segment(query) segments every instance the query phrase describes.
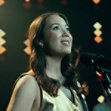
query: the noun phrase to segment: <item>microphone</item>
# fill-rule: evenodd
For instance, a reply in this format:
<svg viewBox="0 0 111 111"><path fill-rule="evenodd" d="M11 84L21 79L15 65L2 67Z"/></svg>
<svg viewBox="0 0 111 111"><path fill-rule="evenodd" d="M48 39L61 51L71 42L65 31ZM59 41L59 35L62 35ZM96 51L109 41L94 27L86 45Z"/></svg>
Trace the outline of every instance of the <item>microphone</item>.
<svg viewBox="0 0 111 111"><path fill-rule="evenodd" d="M87 52L82 52L80 55L80 62L81 62L88 65L93 65L93 66L101 68L110 70L111 72L111 60L110 60L106 58L102 55L98 55L93 53Z"/></svg>

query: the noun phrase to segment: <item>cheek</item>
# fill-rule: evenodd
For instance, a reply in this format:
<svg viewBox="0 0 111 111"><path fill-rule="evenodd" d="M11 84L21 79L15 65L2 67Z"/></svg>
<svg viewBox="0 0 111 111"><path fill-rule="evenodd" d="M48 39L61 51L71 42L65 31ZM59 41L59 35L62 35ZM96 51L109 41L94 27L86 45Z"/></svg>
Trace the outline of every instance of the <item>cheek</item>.
<svg viewBox="0 0 111 111"><path fill-rule="evenodd" d="M54 33L50 33L49 38L49 42L55 43L56 42L59 40L60 34L53 32Z"/></svg>
<svg viewBox="0 0 111 111"><path fill-rule="evenodd" d="M56 47L58 43L59 42L57 37L53 36L49 39L49 45L52 47Z"/></svg>
<svg viewBox="0 0 111 111"><path fill-rule="evenodd" d="M48 34L45 38L45 45L46 43L49 48L53 48L57 46L58 42L59 42L57 36L53 34L49 33L51 34Z"/></svg>

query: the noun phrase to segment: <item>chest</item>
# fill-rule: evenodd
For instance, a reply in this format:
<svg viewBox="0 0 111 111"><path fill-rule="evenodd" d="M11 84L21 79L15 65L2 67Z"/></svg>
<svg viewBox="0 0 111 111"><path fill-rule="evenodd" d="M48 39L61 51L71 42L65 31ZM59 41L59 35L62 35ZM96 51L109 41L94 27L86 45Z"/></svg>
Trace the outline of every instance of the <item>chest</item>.
<svg viewBox="0 0 111 111"><path fill-rule="evenodd" d="M83 111L82 109L82 105L80 103L79 99L75 93L70 89L63 87L61 87L58 92L58 96L57 97L53 97L49 95L46 91L42 90L42 97L41 110L44 111ZM37 101L35 101L35 103L32 108L31 111L37 111L36 105L37 107ZM75 103L73 103L73 99L75 99ZM76 103L78 104L75 104Z"/></svg>
<svg viewBox="0 0 111 111"><path fill-rule="evenodd" d="M56 97L52 97L45 91L43 91L43 95L42 108L41 106L42 111L76 111L74 110L79 111L83 111L82 108L82 107L79 100L75 94L74 95L75 99L75 103L71 102L72 99L73 101L73 97L71 92L70 89L64 88L66 87L61 87L58 92L58 96ZM75 104L76 103L78 104Z"/></svg>
<svg viewBox="0 0 111 111"><path fill-rule="evenodd" d="M71 90L71 89L63 87L61 87L61 90L64 94L70 101L74 102L74 96Z"/></svg>

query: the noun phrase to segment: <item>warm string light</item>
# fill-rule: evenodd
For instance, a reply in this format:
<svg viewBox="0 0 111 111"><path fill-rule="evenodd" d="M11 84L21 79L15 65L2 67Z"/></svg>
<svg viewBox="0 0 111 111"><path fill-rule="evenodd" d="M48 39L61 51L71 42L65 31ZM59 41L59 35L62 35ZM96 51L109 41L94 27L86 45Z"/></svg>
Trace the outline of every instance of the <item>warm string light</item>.
<svg viewBox="0 0 111 111"><path fill-rule="evenodd" d="M39 4L40 3L43 3L45 1L43 0L37 0Z"/></svg>
<svg viewBox="0 0 111 111"><path fill-rule="evenodd" d="M97 99L97 100L99 103L103 103L105 99L106 98L102 95L100 95Z"/></svg>
<svg viewBox="0 0 111 111"><path fill-rule="evenodd" d="M102 1L100 0L92 0L93 3L97 5L98 4Z"/></svg>
<svg viewBox="0 0 111 111"><path fill-rule="evenodd" d="M25 0L25 2L30 2L30 0Z"/></svg>
<svg viewBox="0 0 111 111"><path fill-rule="evenodd" d="M44 9L44 5L43 4L44 0L37 0L38 4L37 2L37 9L41 9L39 10Z"/></svg>
<svg viewBox="0 0 111 111"><path fill-rule="evenodd" d="M3 38L6 34L1 28L0 30L0 55L6 52L6 48L3 47L3 46L6 42Z"/></svg>
<svg viewBox="0 0 111 111"><path fill-rule="evenodd" d="M32 3L31 5L30 0L25 0L24 7L28 9L32 7Z"/></svg>
<svg viewBox="0 0 111 111"><path fill-rule="evenodd" d="M0 0L0 6L4 5L5 3L5 1L4 0Z"/></svg>
<svg viewBox="0 0 111 111"><path fill-rule="evenodd" d="M32 54L31 53L29 42L29 39L28 39L24 41L24 44L27 46L24 50L24 52L28 55Z"/></svg>
<svg viewBox="0 0 111 111"><path fill-rule="evenodd" d="M61 0L61 4L65 6L66 5L68 4L68 0Z"/></svg>
<svg viewBox="0 0 111 111"><path fill-rule="evenodd" d="M96 36L94 39L95 42L99 44L103 41L102 36L101 38L102 32L100 29L102 28L102 25L98 22L96 22L93 26L95 29L94 33Z"/></svg>

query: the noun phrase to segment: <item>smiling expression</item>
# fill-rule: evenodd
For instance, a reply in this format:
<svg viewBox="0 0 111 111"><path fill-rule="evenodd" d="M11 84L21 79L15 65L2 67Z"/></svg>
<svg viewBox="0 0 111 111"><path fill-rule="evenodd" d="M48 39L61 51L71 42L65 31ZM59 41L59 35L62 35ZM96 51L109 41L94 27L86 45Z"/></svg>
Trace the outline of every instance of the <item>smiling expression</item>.
<svg viewBox="0 0 111 111"><path fill-rule="evenodd" d="M72 45L72 35L70 33L68 24L67 24L63 18L58 15L54 14L56 15L53 15L49 16L46 20L45 26L43 32L44 30L44 35L46 42L48 46L48 49L51 55L57 55L64 56L71 53Z"/></svg>

